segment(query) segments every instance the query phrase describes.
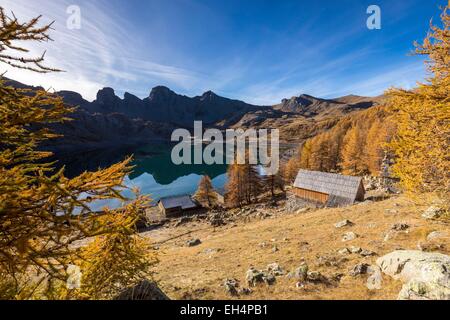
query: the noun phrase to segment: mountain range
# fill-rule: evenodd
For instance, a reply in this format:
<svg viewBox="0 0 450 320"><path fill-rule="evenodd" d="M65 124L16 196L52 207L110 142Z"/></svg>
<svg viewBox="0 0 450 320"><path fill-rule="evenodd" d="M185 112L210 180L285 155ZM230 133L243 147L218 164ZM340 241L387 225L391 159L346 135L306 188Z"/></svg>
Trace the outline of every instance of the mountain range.
<svg viewBox="0 0 450 320"><path fill-rule="evenodd" d="M96 99L91 102L84 99L78 92L62 91L56 93L69 105L78 107L77 111L70 116L73 121L55 125L54 129L64 137L49 142L45 147L56 153L62 153L89 149L108 148L137 144L147 141L158 140L168 140L172 131L176 128L192 128L195 120L203 121L204 127L215 127L221 129L259 127L284 129L301 124L300 128L304 128L303 123L313 123L325 119L335 119L349 113L368 108L381 102L382 97L371 98L351 95L335 99L322 99L305 94L287 99L283 99L280 104L269 106L261 106L249 104L242 101L222 97L209 90L200 96L190 97L178 94L164 86L157 86L151 90L149 96L143 99L126 92L123 98L118 97L112 88L104 88L98 91ZM37 90L43 88L30 86L6 78L7 84L15 87ZM287 140L293 140L291 135Z"/></svg>

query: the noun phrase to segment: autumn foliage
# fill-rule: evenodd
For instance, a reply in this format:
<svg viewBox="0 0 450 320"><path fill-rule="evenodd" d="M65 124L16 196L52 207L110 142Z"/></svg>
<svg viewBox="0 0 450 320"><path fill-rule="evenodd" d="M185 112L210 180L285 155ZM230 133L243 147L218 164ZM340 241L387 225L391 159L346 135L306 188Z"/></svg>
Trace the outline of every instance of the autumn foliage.
<svg viewBox="0 0 450 320"><path fill-rule="evenodd" d="M226 185L226 192L225 196L226 204L231 207L239 207L250 204L256 201L258 196L260 195L263 189L262 180L260 175L256 166L248 163L250 161L245 161L245 164L241 164L235 163L229 166L227 176L228 174L228 181ZM248 153L246 157L248 158Z"/></svg>
<svg viewBox="0 0 450 320"><path fill-rule="evenodd" d="M404 189L416 192L436 192L448 199L450 164L450 27L450 18L447 6L441 15L442 21L442 27L432 25L430 30L422 45L416 43L415 53L419 55L426 55L429 59L425 62L430 75L427 83L420 83L417 88L411 90L395 89L388 91L389 101L389 108L394 115L397 126L397 132L390 145L396 157L393 172L399 179Z"/></svg>
<svg viewBox="0 0 450 320"><path fill-rule="evenodd" d="M298 156L292 158L285 167L285 173L287 181L292 181L300 168L317 171L330 172L340 172L351 175L360 175L369 174L375 176L379 176L381 172L381 163L385 155L388 151L386 145L392 137L395 126L392 120L392 116L387 112L383 106L376 106L364 111L359 112L345 117L338 121L332 128L317 135L305 141L301 148Z"/></svg>
<svg viewBox="0 0 450 320"><path fill-rule="evenodd" d="M135 236L135 225L149 199L136 194L135 200L126 200L121 194L124 178L131 170L130 159L96 172L86 172L73 179L65 177L63 169L55 170L55 165L46 160L50 153L38 150L39 143L56 136L48 128L49 124L67 121L74 110L65 106L61 98L49 92L18 89L8 86L4 79L0 80L0 298L7 299L52 298L80 297L87 298L108 298L119 290L117 284L127 285L146 273L151 260L147 260ZM21 57L29 53L26 48L17 46L16 41L23 45L30 41L48 41L50 26L39 27L39 17L21 24L15 17L9 18L0 6L0 62L16 67L42 73L57 71L44 65L44 56L34 57ZM65 285L68 277L67 269L71 265L80 266L84 277L80 288L69 292ZM127 205L113 210L106 208L101 212L93 212L89 206L92 201L117 198ZM93 239L93 243L85 247L77 244L88 239ZM120 266L120 271L111 265Z"/></svg>
<svg viewBox="0 0 450 320"><path fill-rule="evenodd" d="M217 204L218 198L218 196L213 187L212 182L209 176L205 175L201 178L196 194L195 195L195 199L199 202L204 206L210 208Z"/></svg>

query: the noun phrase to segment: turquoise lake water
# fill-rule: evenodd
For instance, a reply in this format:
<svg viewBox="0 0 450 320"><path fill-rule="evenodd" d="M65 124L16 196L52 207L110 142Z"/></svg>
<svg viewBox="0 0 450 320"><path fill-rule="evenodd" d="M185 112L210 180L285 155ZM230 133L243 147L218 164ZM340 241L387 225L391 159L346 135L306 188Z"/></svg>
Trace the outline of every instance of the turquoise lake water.
<svg viewBox="0 0 450 320"><path fill-rule="evenodd" d="M172 146L165 144L150 144L136 149L130 150L113 151L109 150L96 151L91 154L84 153L75 158L71 158L70 163L66 160L69 176L75 176L85 170L94 170L98 168L106 167L123 159L126 154L134 154L134 159L133 164L135 167L132 173L125 180L125 185L131 188L135 187L139 188L141 194L149 195L152 200L156 202L163 197L190 194L194 194L203 175L207 175L212 179L213 187L222 192L227 181L227 165L208 165L204 164L200 165L176 165L172 163L171 156ZM91 204L91 209L96 211L101 209L106 206L113 208L122 205L119 201L104 200ZM132 194L131 191L126 190L122 193L129 198Z"/></svg>

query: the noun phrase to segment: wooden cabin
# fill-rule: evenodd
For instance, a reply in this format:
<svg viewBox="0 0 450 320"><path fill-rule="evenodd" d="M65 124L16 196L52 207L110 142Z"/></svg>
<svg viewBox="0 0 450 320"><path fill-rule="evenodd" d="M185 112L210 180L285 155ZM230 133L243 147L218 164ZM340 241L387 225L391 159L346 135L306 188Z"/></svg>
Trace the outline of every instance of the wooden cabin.
<svg viewBox="0 0 450 320"><path fill-rule="evenodd" d="M307 201L313 202L322 206L331 207L337 207L351 205L358 201L364 201L365 191L361 177L348 176L337 174L304 170L300 170L297 176L291 192L297 197Z"/></svg>
<svg viewBox="0 0 450 320"><path fill-rule="evenodd" d="M197 210L201 209L201 206L188 195L184 195L182 196L178 196L162 198L158 201L158 206L161 211L166 218L177 217L185 215L193 214L197 212Z"/></svg>

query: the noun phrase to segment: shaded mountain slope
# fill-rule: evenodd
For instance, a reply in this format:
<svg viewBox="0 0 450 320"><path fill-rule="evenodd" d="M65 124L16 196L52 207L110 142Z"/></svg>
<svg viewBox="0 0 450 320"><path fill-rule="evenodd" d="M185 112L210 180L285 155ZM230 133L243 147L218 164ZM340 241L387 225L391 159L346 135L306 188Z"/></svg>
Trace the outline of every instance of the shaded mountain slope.
<svg viewBox="0 0 450 320"><path fill-rule="evenodd" d="M202 121L204 127L233 128L280 128L282 140L292 142L301 141L316 134L322 130L327 129L343 116L378 105L383 101L383 97L370 98L351 95L334 99L321 99L306 94L282 100L280 104L272 106L258 106L219 96L210 90L199 96L191 97L178 94L163 85L153 88L147 98L142 99L129 93L125 93L123 98L118 97L112 88L102 88L93 102L86 101L79 93L69 91L57 92L67 104L79 107L71 117L75 120L55 126L55 130L65 137L49 141L47 147L56 152L128 145L154 140L169 140L171 132L176 128L192 128L195 120ZM43 88L29 86L7 78L7 83L15 87L36 90Z"/></svg>

